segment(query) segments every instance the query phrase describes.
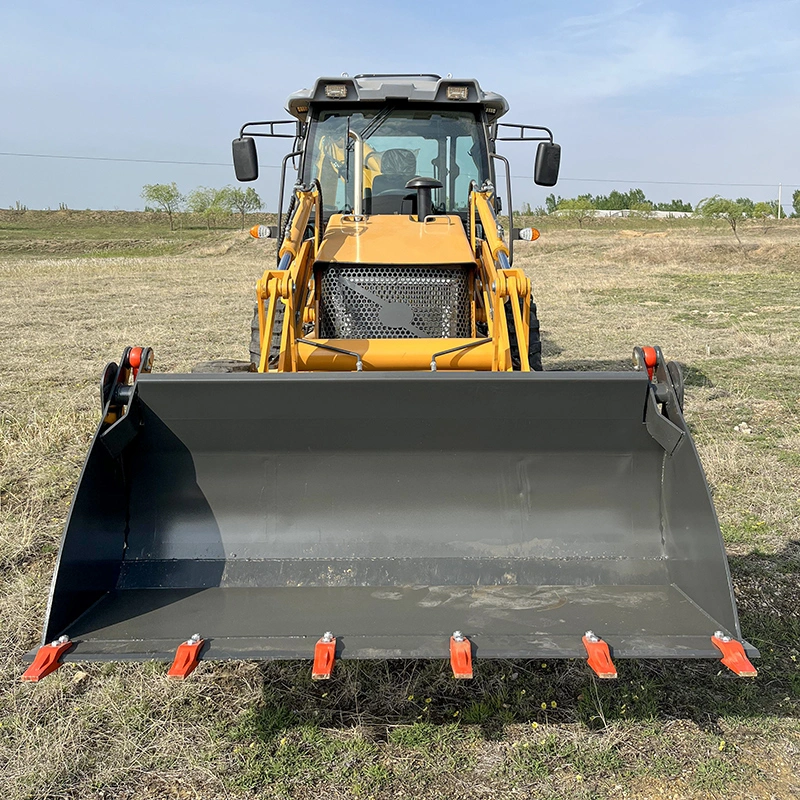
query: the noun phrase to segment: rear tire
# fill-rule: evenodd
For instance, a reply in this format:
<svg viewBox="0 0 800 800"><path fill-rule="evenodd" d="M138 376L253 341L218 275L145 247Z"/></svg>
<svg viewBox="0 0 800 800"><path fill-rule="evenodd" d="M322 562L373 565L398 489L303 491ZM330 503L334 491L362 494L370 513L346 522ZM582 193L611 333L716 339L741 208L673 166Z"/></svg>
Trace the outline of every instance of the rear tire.
<svg viewBox="0 0 800 800"><path fill-rule="evenodd" d="M536 303L531 302L530 309L529 325L530 329L528 355L531 371L543 371L542 358L542 346L540 334L540 324L538 319ZM513 310L509 301L505 303L505 310L511 348L511 354L512 364L515 370L520 370L521 365L513 314ZM525 311L521 301L521 311Z"/></svg>
<svg viewBox="0 0 800 800"><path fill-rule="evenodd" d="M276 308L274 323L270 346L270 352L268 362L269 368L276 368L278 363L280 352L280 344L284 317L285 307L283 303L279 302ZM254 313L251 325L250 356L250 360L257 370L260 363L261 352L260 343L260 335L258 309L257 304L254 308Z"/></svg>

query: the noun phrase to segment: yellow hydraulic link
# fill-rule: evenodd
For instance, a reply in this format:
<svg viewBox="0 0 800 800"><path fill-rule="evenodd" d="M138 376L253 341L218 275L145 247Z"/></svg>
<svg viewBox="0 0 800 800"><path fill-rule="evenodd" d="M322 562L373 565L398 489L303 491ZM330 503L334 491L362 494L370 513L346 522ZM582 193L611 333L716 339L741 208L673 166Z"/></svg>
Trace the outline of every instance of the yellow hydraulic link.
<svg viewBox="0 0 800 800"><path fill-rule="evenodd" d="M276 371L287 372L296 371L297 365L296 341L298 324L302 327L302 319L297 322L295 310L305 308L309 294L310 272L313 262L311 240L301 243L297 257L293 259L288 270L267 270L257 284L256 292L259 321L259 335L261 354L258 372L269 372L268 361L272 334L278 302L283 302L285 309L278 366Z"/></svg>
<svg viewBox="0 0 800 800"><path fill-rule="evenodd" d="M509 269L507 270L498 270L498 274L504 282L508 300L511 304L517 339L521 371L530 371L530 367L528 350L530 333L530 308L531 288L530 281L520 269ZM523 311L519 308L521 299L524 305Z"/></svg>
<svg viewBox="0 0 800 800"><path fill-rule="evenodd" d="M502 240L497 229L497 222L495 214L489 202L490 196L490 192L473 192L477 214L482 224L484 236L490 248L493 261L497 261L501 253L509 256L509 251L507 246Z"/></svg>
<svg viewBox="0 0 800 800"><path fill-rule="evenodd" d="M267 270L257 284L256 291L259 322L259 335L261 352L258 372L267 372L272 331L274 326L277 303L290 297L291 291L291 273L287 270Z"/></svg>
<svg viewBox="0 0 800 800"><path fill-rule="evenodd" d="M293 216L291 224L279 252L279 257L283 257L288 253L294 260L297 256L304 238L312 210L317 206L317 212L315 222L315 256L319 246L319 228L321 217L321 209L319 208L320 196L319 190L315 186L308 190L296 189L295 194L299 205Z"/></svg>

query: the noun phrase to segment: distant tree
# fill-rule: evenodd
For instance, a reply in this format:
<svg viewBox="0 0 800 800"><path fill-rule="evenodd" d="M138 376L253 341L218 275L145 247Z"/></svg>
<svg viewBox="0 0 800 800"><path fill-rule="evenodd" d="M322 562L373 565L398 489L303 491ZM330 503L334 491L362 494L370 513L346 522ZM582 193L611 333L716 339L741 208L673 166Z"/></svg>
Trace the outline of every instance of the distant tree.
<svg viewBox="0 0 800 800"><path fill-rule="evenodd" d="M557 197L552 193L545 198L545 203L546 213L550 214L554 213L557 209L560 202L562 202L561 196Z"/></svg>
<svg viewBox="0 0 800 800"><path fill-rule="evenodd" d="M244 230L245 226L245 217L247 213L251 213L262 209L263 203L259 196L251 186L246 189L239 187L226 187L225 191L228 193L228 200L231 207L241 215L241 229Z"/></svg>
<svg viewBox="0 0 800 800"><path fill-rule="evenodd" d="M174 222L173 215L180 211L184 198L178 189L175 182L168 184L148 184L144 185L141 195L143 199L166 212L169 218L170 230L174 231Z"/></svg>
<svg viewBox="0 0 800 800"><path fill-rule="evenodd" d="M633 201L630 205L630 210L637 213L637 214L646 215L654 210L654 204L650 201L646 200L642 202Z"/></svg>
<svg viewBox="0 0 800 800"><path fill-rule="evenodd" d="M695 210L696 214L707 219L724 219L730 226L741 248L742 243L737 231L738 224L747 217L746 208L739 202L716 195L699 201Z"/></svg>
<svg viewBox="0 0 800 800"><path fill-rule="evenodd" d="M793 212L792 217L800 217L800 189L798 189L793 192L792 198Z"/></svg>
<svg viewBox="0 0 800 800"><path fill-rule="evenodd" d="M742 197L736 199L735 203L740 206L743 210L745 217L752 217L755 207L754 201L749 198Z"/></svg>
<svg viewBox="0 0 800 800"><path fill-rule="evenodd" d="M578 222L580 229L586 220L593 218L595 208L590 195L583 195L573 199L560 199L557 209L563 215Z"/></svg>
<svg viewBox="0 0 800 800"><path fill-rule="evenodd" d="M633 208L635 206L642 206L648 203L647 199L643 190L639 189L631 189L628 193L630 203L629 208Z"/></svg>
<svg viewBox="0 0 800 800"><path fill-rule="evenodd" d="M205 187L199 187L190 193L187 199L187 205L193 213L201 214L205 219L208 230L217 228L219 217L231 213L232 209L229 188L220 189Z"/></svg>
<svg viewBox="0 0 800 800"><path fill-rule="evenodd" d="M590 195L586 195L593 203L594 208L602 210L631 210L646 213L653 210L656 206L653 202L647 199L643 190L636 188L632 188L627 192L622 192L618 190L613 190L607 195L598 195L594 197Z"/></svg>
<svg viewBox="0 0 800 800"><path fill-rule="evenodd" d="M660 211L687 212L691 213L693 210L692 204L683 202L681 199L674 199L667 203L656 203L655 209Z"/></svg>
<svg viewBox="0 0 800 800"><path fill-rule="evenodd" d="M763 232L766 233L768 229L768 221L777 217L777 201L768 202L763 201L755 203L751 216L754 219L760 221L763 227Z"/></svg>
<svg viewBox="0 0 800 800"><path fill-rule="evenodd" d="M612 190L607 197L604 203L599 197L597 201L603 203L602 207L608 210L618 210L629 209L631 206L631 200L630 193L622 192L616 190Z"/></svg>

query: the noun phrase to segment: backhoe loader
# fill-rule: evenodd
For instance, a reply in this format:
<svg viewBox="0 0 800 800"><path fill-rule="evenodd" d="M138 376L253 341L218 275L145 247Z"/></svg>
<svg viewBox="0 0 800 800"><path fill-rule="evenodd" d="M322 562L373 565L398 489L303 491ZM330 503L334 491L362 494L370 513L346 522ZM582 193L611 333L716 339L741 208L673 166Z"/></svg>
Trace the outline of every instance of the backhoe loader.
<svg viewBox="0 0 800 800"><path fill-rule="evenodd" d="M495 150L499 141L537 142L534 181L548 187L557 181L561 151L547 127L502 123L508 102L471 79L375 74L324 78L288 98L288 120L246 123L232 145L238 180L258 178L257 136L287 137L294 142L282 165L278 227L255 226L254 236L277 236L277 256L256 285L252 371L229 374L156 374L148 347L129 348L102 376L103 413L73 500L54 577L41 646L25 678L36 681L64 660L167 660L173 677L186 677L201 659L313 659L313 678L329 678L337 659L448 658L455 678L470 678L482 658L584 658L599 677L615 678L617 658L719 658L739 675L754 675L755 647L742 640L724 547L707 484L684 415L681 370L655 347L635 347L635 369L625 372L544 372L530 279L513 262L513 241L537 234L501 228L495 164L504 164L506 209L512 210L509 162ZM285 174L293 162L298 174L284 212Z"/></svg>

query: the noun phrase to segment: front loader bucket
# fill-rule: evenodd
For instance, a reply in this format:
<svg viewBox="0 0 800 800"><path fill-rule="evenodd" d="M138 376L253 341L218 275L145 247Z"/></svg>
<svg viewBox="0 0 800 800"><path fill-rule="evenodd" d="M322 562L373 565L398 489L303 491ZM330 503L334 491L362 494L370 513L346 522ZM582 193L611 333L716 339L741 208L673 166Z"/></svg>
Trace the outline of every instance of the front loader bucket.
<svg viewBox="0 0 800 800"><path fill-rule="evenodd" d="M205 640L204 658L310 658L322 633L333 631L339 658L448 657L452 631L464 631L478 657L585 657L582 637L589 629L610 645L615 658L719 657L710 637L717 631L741 639L723 543L698 457L680 412L663 417L644 373L361 373L340 374L140 375L125 417L100 431L94 441L71 510L54 579L44 641L67 635L75 642L66 659L103 660L170 659L179 643L196 632Z"/></svg>

